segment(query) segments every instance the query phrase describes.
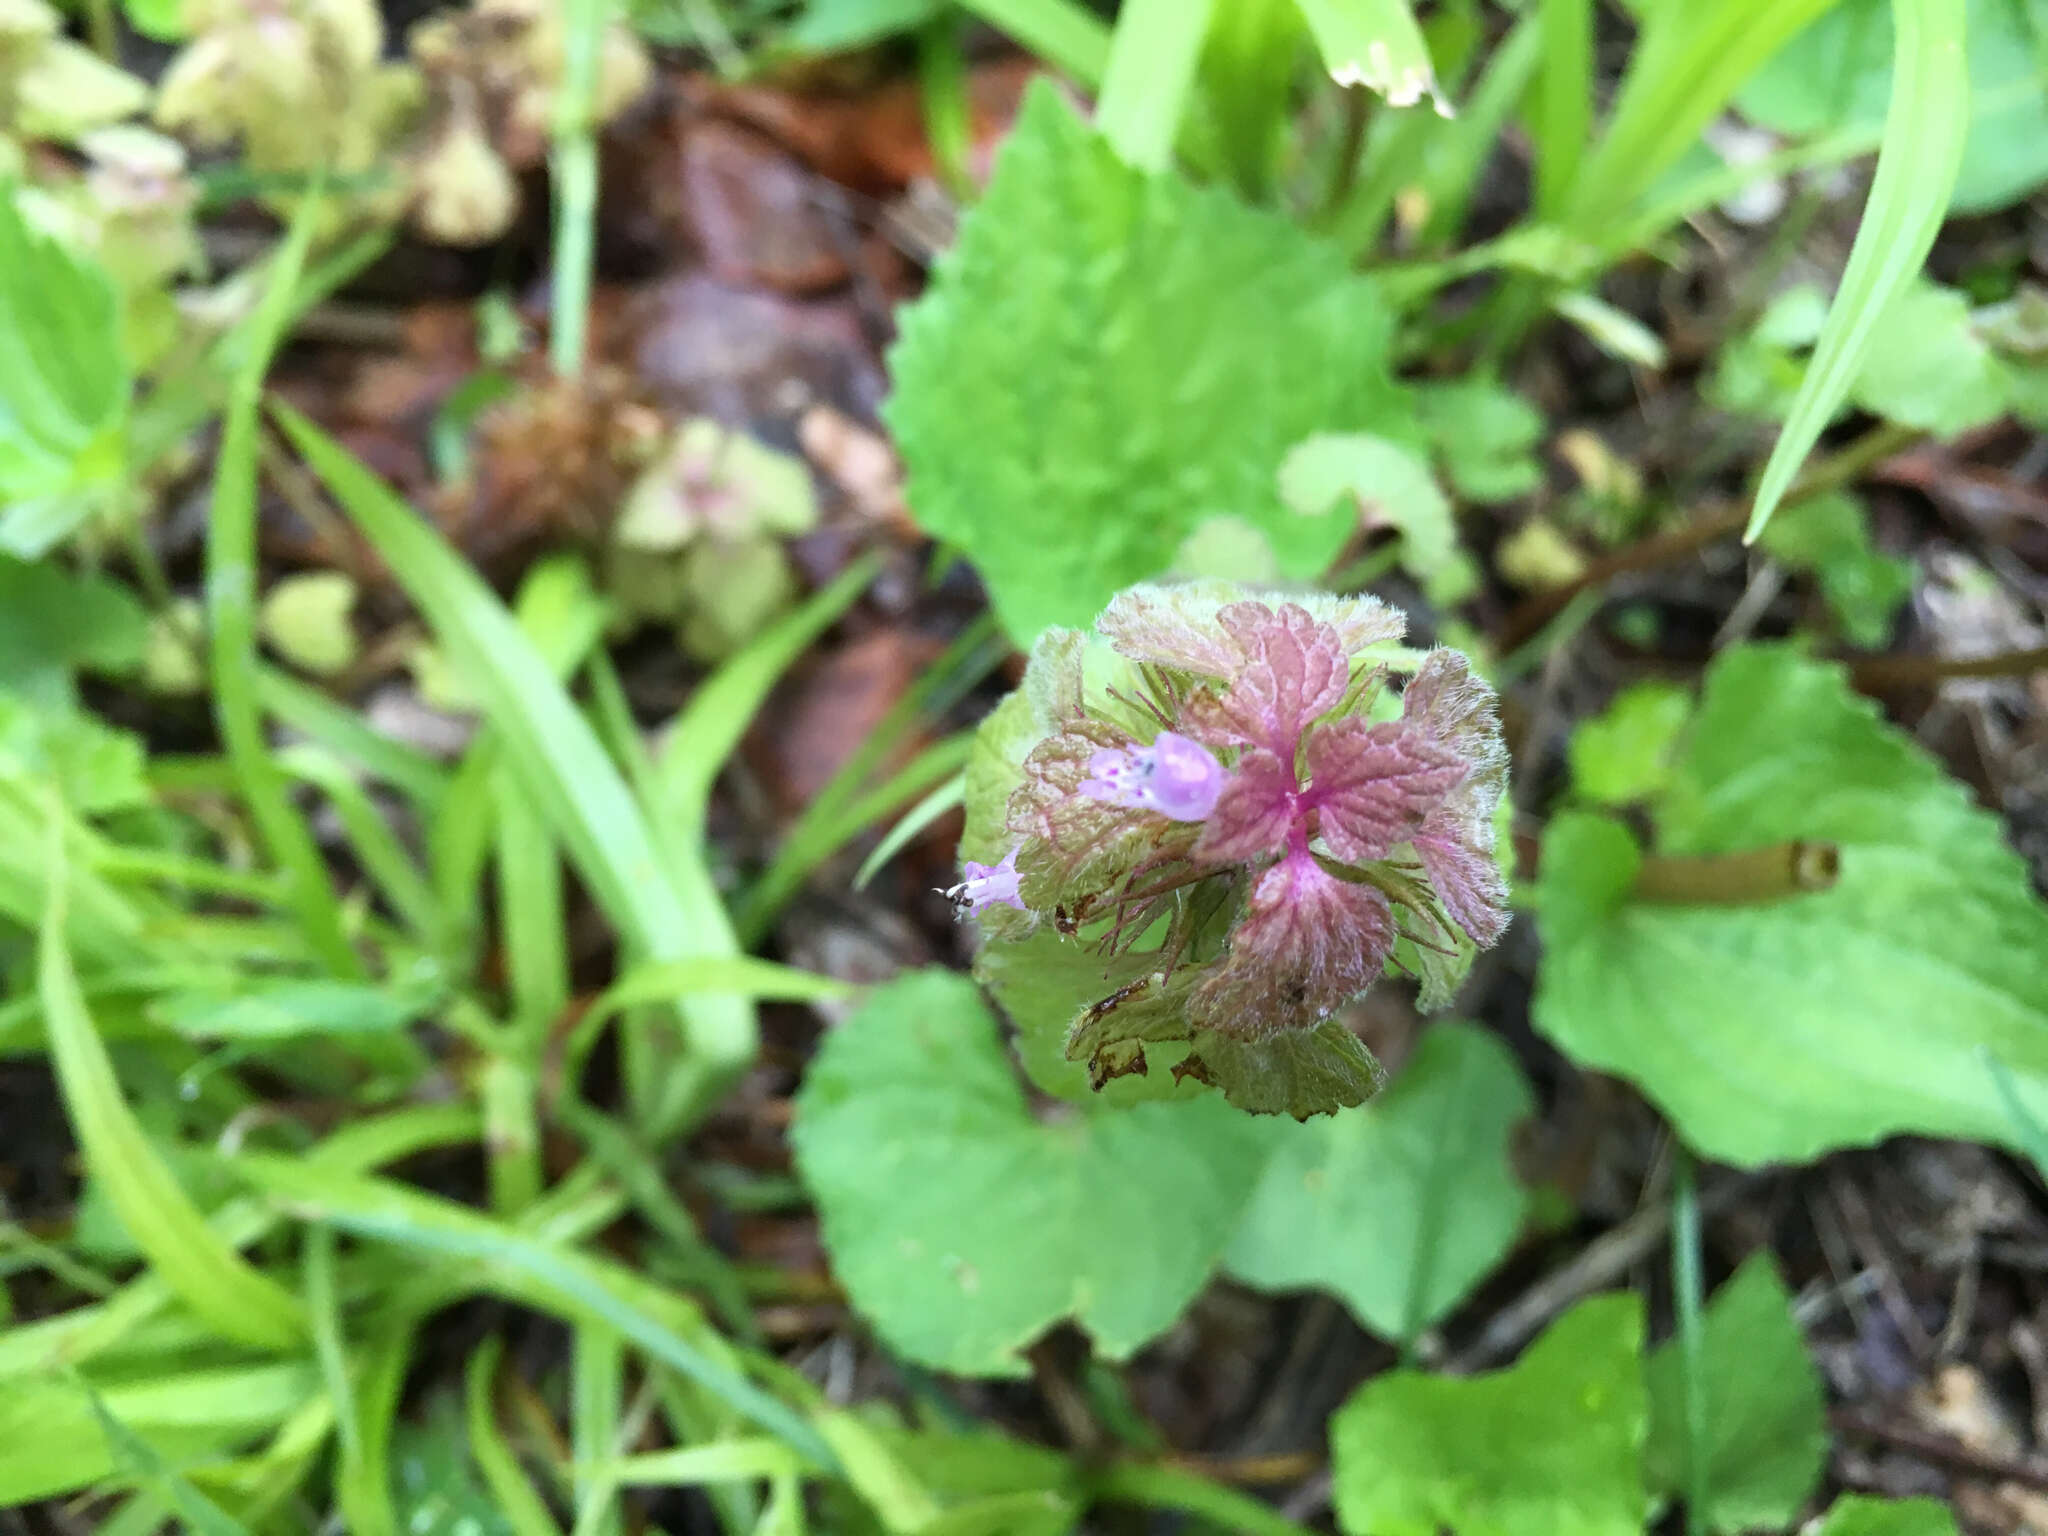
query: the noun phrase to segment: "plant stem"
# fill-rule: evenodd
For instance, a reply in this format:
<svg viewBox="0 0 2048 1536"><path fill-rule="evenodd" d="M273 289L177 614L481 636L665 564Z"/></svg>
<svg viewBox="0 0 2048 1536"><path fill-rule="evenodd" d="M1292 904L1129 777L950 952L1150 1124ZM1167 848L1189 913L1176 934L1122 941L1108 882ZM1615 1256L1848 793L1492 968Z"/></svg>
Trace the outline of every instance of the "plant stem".
<svg viewBox="0 0 2048 1536"><path fill-rule="evenodd" d="M1128 1503L1183 1512L1247 1536L1308 1536L1306 1529L1248 1495L1177 1466L1153 1463L1125 1463L1110 1466L1094 1475L1088 1487L1097 1501Z"/></svg>
<svg viewBox="0 0 2048 1536"><path fill-rule="evenodd" d="M2048 645L1976 657L1956 658L1917 655L1873 656L1850 660L1851 681L1859 691L1879 692L1931 685L1951 678L2016 678L2048 670Z"/></svg>
<svg viewBox="0 0 2048 1536"><path fill-rule="evenodd" d="M554 115L551 166L554 182L554 230L550 359L557 376L577 375L583 367L594 256L597 195L597 159L595 107L603 33L608 20L609 0L569 0L565 22L563 74Z"/></svg>
<svg viewBox="0 0 2048 1536"><path fill-rule="evenodd" d="M1620 577L1671 564L1741 531L1748 517L1748 503L1716 502L1689 522L1614 551L1593 562L1574 580L1529 596L1509 614L1496 644L1503 652L1515 649L1582 592L1599 588ZM1851 484L1870 468L1910 446L1924 435L1916 429L1884 422L1808 470L1787 493L1783 504L1789 507Z"/></svg>
<svg viewBox="0 0 2048 1536"><path fill-rule="evenodd" d="M1629 898L1636 903L1692 905L1755 905L1832 888L1839 875L1839 849L1831 842L1799 840L1727 854L1692 857L1653 856L1644 858Z"/></svg>
<svg viewBox="0 0 2048 1536"><path fill-rule="evenodd" d="M1707 1412L1704 1360L1701 1217L1694 1160L1683 1144L1674 1144L1672 1254L1680 1366L1686 1430L1686 1503L1685 1528L1688 1536L1699 1536L1704 1531L1707 1488Z"/></svg>
<svg viewBox="0 0 2048 1536"><path fill-rule="evenodd" d="M1834 843L1816 840L1796 840L1728 853L1696 856L1645 855L1627 899L1641 904L1753 906L1831 888L1839 877L1839 849ZM1518 831L1514 835L1518 881L1529 882L1538 878L1542 843L1534 833Z"/></svg>

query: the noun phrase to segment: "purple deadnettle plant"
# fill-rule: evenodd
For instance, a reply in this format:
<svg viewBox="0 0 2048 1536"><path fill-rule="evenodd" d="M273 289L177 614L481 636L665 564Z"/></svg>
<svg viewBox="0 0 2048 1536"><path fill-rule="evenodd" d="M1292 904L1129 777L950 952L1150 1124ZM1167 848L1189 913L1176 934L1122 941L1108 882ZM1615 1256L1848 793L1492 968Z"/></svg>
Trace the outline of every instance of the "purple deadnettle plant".
<svg viewBox="0 0 2048 1536"><path fill-rule="evenodd" d="M1210 1082L1248 1110L1308 1115L1364 1100L1380 1083L1379 1066L1333 1014L1392 968L1420 976L1425 1006L1441 1006L1474 950L1496 942L1507 922L1505 885L1495 853L1495 815L1508 781L1493 692L1455 650L1403 651L1404 616L1374 599L1258 594L1208 583L1134 588L1114 600L1089 635L1058 629L1040 639L1020 690L983 727L968 778L968 817L964 879L948 893L979 921L984 945L976 968L1004 994L1004 979L1071 977L1077 990L1061 1046L1067 1060L1086 1063L1093 1086L1151 1069L1146 1047L1172 1052L1171 1076Z"/></svg>

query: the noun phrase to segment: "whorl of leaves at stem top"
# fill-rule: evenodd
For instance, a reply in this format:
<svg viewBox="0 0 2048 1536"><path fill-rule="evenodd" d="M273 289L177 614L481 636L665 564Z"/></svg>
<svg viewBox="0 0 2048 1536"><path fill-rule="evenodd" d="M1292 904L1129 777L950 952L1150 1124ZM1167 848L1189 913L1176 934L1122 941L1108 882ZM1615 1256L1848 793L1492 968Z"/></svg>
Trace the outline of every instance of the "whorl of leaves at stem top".
<svg viewBox="0 0 2048 1536"><path fill-rule="evenodd" d="M1000 772L970 775L969 839L1001 862L971 862L952 894L992 944L1019 943L1044 925L1103 958L1103 994L1081 1006L1065 1041L1068 1059L1088 1062L1093 1084L1145 1070L1147 1043L1189 1042L1173 1073L1213 1083L1246 1108L1306 1115L1360 1101L1378 1085L1377 1065L1330 1015L1396 964L1423 975L1426 1006L1443 1002L1458 963L1499 938L1507 922L1505 885L1495 855L1495 814L1508 780L1493 693L1455 650L1422 655L1397 699L1388 689L1405 617L1375 599L1253 594L1218 584L1136 587L1111 602L1091 636L1056 629L1036 647L1018 704L987 729L1010 733Z"/></svg>

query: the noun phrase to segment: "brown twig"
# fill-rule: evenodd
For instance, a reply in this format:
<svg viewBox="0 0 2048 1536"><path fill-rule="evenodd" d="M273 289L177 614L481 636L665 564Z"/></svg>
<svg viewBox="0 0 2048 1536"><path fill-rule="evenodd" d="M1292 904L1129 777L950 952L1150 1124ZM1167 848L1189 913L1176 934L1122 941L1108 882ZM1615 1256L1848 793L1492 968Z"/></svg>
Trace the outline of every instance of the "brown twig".
<svg viewBox="0 0 2048 1536"><path fill-rule="evenodd" d="M2048 670L2048 645L1976 657L1955 658L1921 655L1892 655L1860 657L1849 661L1851 681L1859 691L1875 693L1933 685L1947 679L2021 677Z"/></svg>
<svg viewBox="0 0 2048 1536"><path fill-rule="evenodd" d="M1501 652L1511 652L1538 632L1547 621L1583 592L1602 587L1621 576L1672 564L1742 530L1750 513L1747 502L1714 503L1686 524L1613 551L1589 564L1582 574L1570 582L1532 594L1510 612L1496 641ZM1787 492L1781 507L1785 510L1851 483L1874 466L1918 441L1922 433L1886 422L1810 468Z"/></svg>
<svg viewBox="0 0 2048 1536"><path fill-rule="evenodd" d="M2016 1483L2037 1491L2048 1492L2048 1466L2037 1459L1982 1450L1954 1437L1908 1423L1874 1417L1857 1409L1837 1408L1830 1412L1830 1422L1838 1434L1877 1441L1941 1466L2003 1482Z"/></svg>

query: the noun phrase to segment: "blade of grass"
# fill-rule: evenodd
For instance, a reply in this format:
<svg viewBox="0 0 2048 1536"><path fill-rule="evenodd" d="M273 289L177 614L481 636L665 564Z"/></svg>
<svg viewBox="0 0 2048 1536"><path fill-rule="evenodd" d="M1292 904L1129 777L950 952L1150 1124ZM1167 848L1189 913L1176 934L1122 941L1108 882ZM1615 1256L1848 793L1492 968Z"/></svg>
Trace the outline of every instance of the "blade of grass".
<svg viewBox="0 0 2048 1536"><path fill-rule="evenodd" d="M842 999L855 990L848 982L753 957L737 956L666 962L643 962L633 967L596 998L579 1018L565 1045L563 1076L569 1084L579 1082L584 1061L606 1024L626 1010L647 1005L673 1002L700 992L730 992L756 1001L815 1002Z"/></svg>
<svg viewBox="0 0 2048 1536"><path fill-rule="evenodd" d="M698 857L664 870L652 831L618 771L532 641L470 566L375 475L304 417L282 405L278 413L286 433L356 524L400 576L441 640L485 702L489 718L509 748L509 761L607 912L642 954L657 960L728 956L738 951L733 930L702 856L702 837L689 840ZM688 1082L694 1091L710 1098L750 1064L759 1045L754 1014L743 998L702 993L686 1004ZM659 1099L673 1109L678 1071L632 1084L644 1114Z"/></svg>
<svg viewBox="0 0 2048 1536"><path fill-rule="evenodd" d="M362 1457L358 1418L335 1281L336 1247L334 1230L320 1225L307 1228L304 1244L304 1272L306 1299L316 1357L332 1405L345 1475Z"/></svg>
<svg viewBox="0 0 2048 1536"><path fill-rule="evenodd" d="M1738 88L1788 41L1837 0L1719 0L1716 4L1659 5L1647 18L1600 141L1586 157L1567 203L1574 230L1597 237L1696 142L1704 126L1724 110Z"/></svg>
<svg viewBox="0 0 2048 1536"><path fill-rule="evenodd" d="M900 852L940 818L964 803L967 774L963 771L939 785L897 820L862 864L852 883L852 889L858 893Z"/></svg>
<svg viewBox="0 0 2048 1536"><path fill-rule="evenodd" d="M1440 115L1451 115L1439 93L1432 61L1409 0L1300 0L1300 9L1307 20L1331 78L1341 85L1360 85L1379 94L1395 107L1411 107L1429 95Z"/></svg>
<svg viewBox="0 0 2048 1536"><path fill-rule="evenodd" d="M129 1282L105 1302L73 1310L0 1333L0 1380L45 1374L66 1365L79 1365L110 1351L169 1306L176 1296L158 1271ZM308 1162L346 1172L357 1172L398 1161L422 1151L476 1141L482 1129L477 1110L464 1104L414 1106L363 1118L335 1133L306 1154ZM278 1224L277 1212L266 1204L244 1199L221 1208L208 1223L220 1241L235 1248L257 1241Z"/></svg>
<svg viewBox="0 0 2048 1536"><path fill-rule="evenodd" d="M38 939L38 978L53 1065L64 1103L86 1163L134 1241L167 1286L223 1337L272 1351L295 1348L305 1337L305 1314L292 1294L247 1263L214 1231L154 1148L123 1096L111 1059L89 1016L73 970L65 938L65 851L60 831L49 838L50 905Z"/></svg>
<svg viewBox="0 0 2048 1536"><path fill-rule="evenodd" d="M656 762L656 814L670 820L675 841L692 846L701 846L706 812L715 779L781 675L823 632L852 606L881 568L878 556L868 556L856 561L792 612L764 630L701 685L672 724Z"/></svg>
<svg viewBox="0 0 2048 1536"><path fill-rule="evenodd" d="M443 956L452 953L453 935L436 894L420 868L349 768L322 748L300 742L273 756L284 773L324 793L362 870L379 891L396 917L419 942Z"/></svg>
<svg viewBox="0 0 2048 1536"><path fill-rule="evenodd" d="M258 428L263 378L280 343L313 238L323 199L317 186L302 199L262 297L248 351L233 377L217 460L206 542L206 579L212 689L223 744L264 847L286 875L293 904L313 948L336 974L360 978L365 970L346 934L340 903L314 838L292 802L282 772L271 756L262 723L258 675L255 604Z"/></svg>
<svg viewBox="0 0 2048 1536"><path fill-rule="evenodd" d="M1969 113L1964 8L1948 0L1894 0L1895 65L1884 131L1870 194L1839 286L1799 390L1762 475L1743 541L1753 544L1781 502L1807 456L1850 389L1886 308L1918 273L1944 219L1960 166Z"/></svg>
<svg viewBox="0 0 2048 1536"><path fill-rule="evenodd" d="M1593 0L1539 0L1538 24L1542 55L1530 109L1530 130L1536 152L1536 212L1544 219L1555 218L1576 176L1591 134L1595 90L1594 75Z"/></svg>
<svg viewBox="0 0 2048 1536"><path fill-rule="evenodd" d="M1119 12L1098 97L1096 123L1100 132L1127 162L1144 171L1163 171L1171 162L1174 141L1196 81L1197 65L1214 0L1126 0Z"/></svg>
<svg viewBox="0 0 2048 1536"><path fill-rule="evenodd" d="M1177 1511L1192 1515L1219 1529L1238 1532L1246 1536L1311 1536L1308 1530L1244 1492L1207 1479L1194 1472L1167 1464L1126 1463L1102 1469L1088 1481L1089 1492L1095 1500Z"/></svg>
<svg viewBox="0 0 2048 1536"><path fill-rule="evenodd" d="M1673 1182L1672 1261L1685 1426L1686 1507L1685 1528L1689 1536L1700 1536L1705 1531L1708 1485L1706 1377L1704 1355L1701 1218L1694 1161L1688 1149L1674 1143Z"/></svg>
<svg viewBox="0 0 2048 1536"><path fill-rule="evenodd" d="M389 1181L341 1174L301 1162L251 1152L231 1161L236 1172L251 1184L284 1201L305 1219L325 1221L352 1232L416 1251L479 1260L478 1284L567 1315L572 1320L607 1325L659 1362L691 1379L825 1470L837 1468L832 1452L812 1425L740 1374L733 1350L690 1303L620 1266L506 1226L471 1210Z"/></svg>
<svg viewBox="0 0 2048 1536"><path fill-rule="evenodd" d="M760 1343L759 1330L744 1289L731 1264L703 1238L690 1211L671 1189L658 1156L635 1141L628 1130L567 1092L554 1102L554 1117L584 1145L591 1159L611 1174L656 1232L667 1241L681 1280L704 1294L728 1330L747 1343Z"/></svg>
<svg viewBox="0 0 2048 1536"><path fill-rule="evenodd" d="M406 795L424 819L430 818L443 802L448 788L449 772L431 757L374 729L362 716L287 674L270 667L258 668L259 701L280 724L303 734Z"/></svg>
<svg viewBox="0 0 2048 1536"><path fill-rule="evenodd" d="M575 1517L573 1529L577 1536L619 1536L623 1526L617 1501L618 1485L598 1469L618 1455L625 1370L624 1342L616 1332L599 1324L576 1327L571 1346L570 1421L574 1465Z"/></svg>
<svg viewBox="0 0 2048 1536"><path fill-rule="evenodd" d="M599 1470L623 1487L673 1487L696 1486L711 1482L761 1479L800 1474L802 1466L789 1447L777 1440L757 1437L614 1458Z"/></svg>
<svg viewBox="0 0 2048 1536"><path fill-rule="evenodd" d="M405 1379L414 1353L419 1325L432 1306L409 1295L401 1295L388 1305L353 1353L357 1370L355 1438L361 1453L352 1461L344 1458L335 1479L335 1495L344 1528L353 1536L401 1536L401 1525L391 1485L392 1450Z"/></svg>
<svg viewBox="0 0 2048 1536"><path fill-rule="evenodd" d="M968 729L936 743L903 768L824 823L809 826L802 841L792 835L739 906L736 917L743 942L751 946L766 937L770 925L807 877L838 849L933 786L963 770L974 748L974 732Z"/></svg>
<svg viewBox="0 0 2048 1536"><path fill-rule="evenodd" d="M473 1353L465 1369L465 1415L470 1451L499 1511L516 1536L560 1536L560 1529L544 1502L534 1490L498 1426L491 1392L503 1354L503 1336L493 1333Z"/></svg>
<svg viewBox="0 0 2048 1536"><path fill-rule="evenodd" d="M1110 28L1077 0L959 0L962 8L1014 39L1086 88L1095 89L1103 79L1111 49Z"/></svg>
<svg viewBox="0 0 2048 1536"><path fill-rule="evenodd" d="M96 1387L104 1412L164 1454L180 1458L216 1454L235 1448L283 1421L318 1390L317 1375L308 1363L277 1362L260 1365L160 1371ZM74 1379L56 1375L10 1383L0 1402L0 1508L61 1496L105 1482L121 1471L121 1458L102 1432L94 1407Z"/></svg>

